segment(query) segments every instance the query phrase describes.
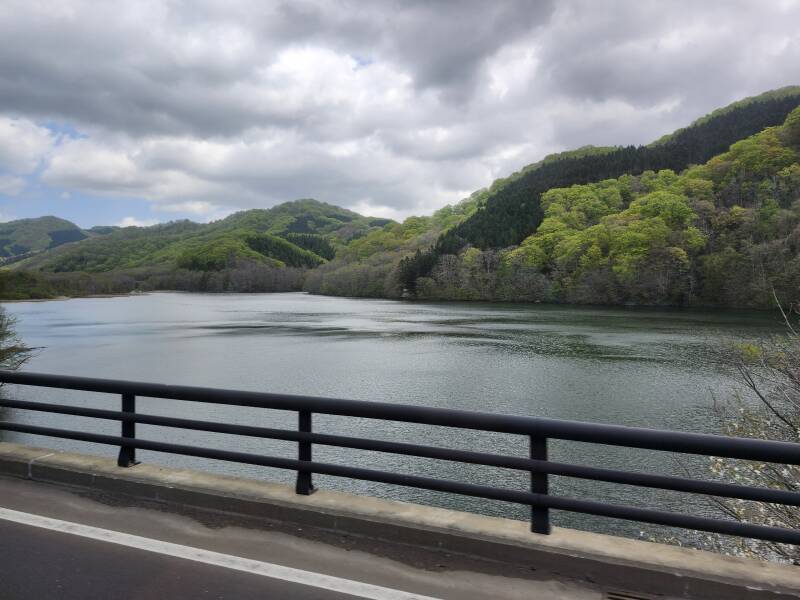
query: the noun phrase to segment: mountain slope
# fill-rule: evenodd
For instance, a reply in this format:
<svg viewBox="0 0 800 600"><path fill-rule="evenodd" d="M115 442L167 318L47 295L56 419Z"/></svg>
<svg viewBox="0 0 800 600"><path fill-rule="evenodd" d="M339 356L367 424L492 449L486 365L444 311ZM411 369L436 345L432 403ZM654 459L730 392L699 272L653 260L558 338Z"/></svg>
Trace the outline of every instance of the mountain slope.
<svg viewBox="0 0 800 600"><path fill-rule="evenodd" d="M249 229L273 235L282 236L293 234L327 235L337 240L345 241L360 236L373 227L380 227L391 222L391 219L378 219L364 216L340 207L310 199L303 199L281 204L269 209L255 209L236 213L210 226L220 230L231 229Z"/></svg>
<svg viewBox="0 0 800 600"><path fill-rule="evenodd" d="M96 237L34 257L20 265L23 269L50 272L84 272L95 273L147 268L180 268L202 271L218 271L242 261L254 261L274 267L313 267L323 263L334 254L334 246L368 233L371 229L385 224L387 220L369 218L341 208L312 200L301 200L282 204L267 210L258 209L239 212L219 221L207 224L182 221L142 228L132 227L118 229L102 237Z"/></svg>
<svg viewBox="0 0 800 600"><path fill-rule="evenodd" d="M4 223L0 223L0 262L7 263L68 243L85 239L90 236L72 222L52 216L45 216L38 218L17 220Z"/></svg>
<svg viewBox="0 0 800 600"><path fill-rule="evenodd" d="M401 224L364 216L310 199L291 202L266 210L244 211L207 225L183 221L147 228L124 228L104 236L59 246L17 263L17 271L0 271L0 294L67 294L159 289L206 291L280 291L301 289L331 295L394 297L415 293L420 298L662 305L711 305L765 307L773 303L773 288L782 300L795 301L800 284L800 110L800 88L785 88L720 109L689 126L642 148L586 147L548 157L428 217L410 217ZM729 139L785 114L785 120L733 141L715 156L683 168Z"/></svg>
<svg viewBox="0 0 800 600"><path fill-rule="evenodd" d="M537 230L515 247L482 250L476 247L439 257L429 276L417 280L419 297L442 299L537 301L576 303L654 305L713 305L767 308L774 305L774 294L784 303L796 302L800 283L800 106L790 113L783 125L769 128L733 144L726 152L680 173L667 169L548 190L541 197L544 218Z"/></svg>
<svg viewBox="0 0 800 600"><path fill-rule="evenodd" d="M443 233L429 251L408 258L401 266L401 279L406 287L414 289L417 277L427 275L436 263L439 256L456 252L468 244L482 249L507 247L519 243L539 226L543 217L540 201L541 194L551 188L591 182L651 170L669 169L680 171L692 164L701 164L725 150L733 143L756 133L767 127L779 125L794 108L800 105L800 87L794 86L776 90L732 104L696 121L691 125L659 140L649 146L600 149L579 154L564 153L527 167L508 178L495 183L482 208L462 223Z"/></svg>

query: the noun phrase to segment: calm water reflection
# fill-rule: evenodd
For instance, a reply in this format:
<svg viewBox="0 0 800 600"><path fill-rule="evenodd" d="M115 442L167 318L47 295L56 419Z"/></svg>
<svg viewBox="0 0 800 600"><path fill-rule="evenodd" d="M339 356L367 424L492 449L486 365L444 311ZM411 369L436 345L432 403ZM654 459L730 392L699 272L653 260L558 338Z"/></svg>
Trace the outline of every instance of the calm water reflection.
<svg viewBox="0 0 800 600"><path fill-rule="evenodd" d="M302 294L216 295L162 293L142 296L7 304L26 343L42 348L26 369L33 371L372 400L716 433L711 394L728 395L735 381L713 358L713 351L733 340L750 339L780 331L780 321L771 314L453 303L416 303L319 297ZM522 438L418 426L317 416L314 429L331 433L352 434L522 455L527 452ZM316 447L315 459L525 488L525 476L511 471L338 449ZM660 453L553 442L551 454L555 460L673 474L698 463ZM524 507L377 484L316 477L317 486L522 519L527 516ZM553 493L701 513L709 511L700 501L681 495L554 477ZM295 417L286 413L142 399L138 407L152 413L275 426L295 426ZM196 432L176 432L139 425L141 437L292 456L293 444ZM144 452L139 454L145 461L289 482L293 475L281 471ZM116 408L116 398L100 395L10 387L6 393L17 398ZM6 410L2 418L115 434L118 428L104 421ZM645 526L556 512L555 524L635 536ZM114 456L113 448L0 432L1 439Z"/></svg>

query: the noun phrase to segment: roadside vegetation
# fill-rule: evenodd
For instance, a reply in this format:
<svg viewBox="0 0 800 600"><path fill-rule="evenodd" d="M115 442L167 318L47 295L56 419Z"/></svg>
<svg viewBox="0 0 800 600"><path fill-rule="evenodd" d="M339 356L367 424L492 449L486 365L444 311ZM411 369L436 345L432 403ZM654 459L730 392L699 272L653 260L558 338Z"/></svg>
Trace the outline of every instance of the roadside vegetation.
<svg viewBox="0 0 800 600"><path fill-rule="evenodd" d="M752 343L734 345L723 351L721 358L737 375L737 385L726 398L714 398L716 412L721 424L721 433L731 436L800 443L800 304L793 303L787 312L781 308L786 327L785 333ZM700 479L713 479L740 485L794 492L800 492L800 466L740 460L720 457L708 457L707 472L701 472L684 466L688 475ZM795 530L800 529L800 507L707 496L708 507L733 521ZM725 554L800 565L800 548L794 545L700 532L691 545L703 549ZM651 537L649 541L685 545L677 537Z"/></svg>
<svg viewBox="0 0 800 600"><path fill-rule="evenodd" d="M787 330L785 334L758 343L737 346L732 358L744 386L744 391L719 407L726 434L731 435L800 443L800 336L797 304L785 316ZM713 474L725 480L741 484L796 492L800 491L800 467L793 465L782 465L714 458L709 466ZM800 507L767 504L728 499L714 499L715 505L731 518L744 522L800 530ZM739 538L733 551L738 554L771 560L778 560L800 565L800 548L791 545Z"/></svg>
<svg viewBox="0 0 800 600"><path fill-rule="evenodd" d="M15 370L21 367L31 356L33 350L25 345L17 336L15 328L16 323L13 317L9 316L3 307L0 305L0 369L9 370Z"/></svg>

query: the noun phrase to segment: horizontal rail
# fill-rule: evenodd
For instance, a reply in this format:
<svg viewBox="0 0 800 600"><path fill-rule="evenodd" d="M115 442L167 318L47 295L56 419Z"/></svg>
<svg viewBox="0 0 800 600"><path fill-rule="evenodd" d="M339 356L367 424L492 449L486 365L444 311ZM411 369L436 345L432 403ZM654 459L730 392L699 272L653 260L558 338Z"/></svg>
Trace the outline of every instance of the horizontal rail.
<svg viewBox="0 0 800 600"><path fill-rule="evenodd" d="M303 410L315 413L388 420L506 433L530 435L558 439L682 453L698 454L795 465L800 465L800 444L776 441L682 432L534 417L517 416L389 403L205 388L21 372L0 371L0 382L45 387L140 396L226 405L296 411Z"/></svg>
<svg viewBox="0 0 800 600"><path fill-rule="evenodd" d="M634 507L620 506L594 501L566 498L412 475L392 473L377 470L259 455L99 434L50 428L9 422L0 422L0 430L5 430L117 446L133 448L298 471L315 473L459 494L476 497L601 516L745 537L750 537L779 543L800 544L800 531L686 515Z"/></svg>
<svg viewBox="0 0 800 600"><path fill-rule="evenodd" d="M525 458L396 442L251 426L213 422L83 407L4 399L0 399L0 407L21 409L185 429L296 442L307 442L323 445L389 453L542 473L644 487L796 506L800 506L800 492L699 480L673 476L654 475Z"/></svg>

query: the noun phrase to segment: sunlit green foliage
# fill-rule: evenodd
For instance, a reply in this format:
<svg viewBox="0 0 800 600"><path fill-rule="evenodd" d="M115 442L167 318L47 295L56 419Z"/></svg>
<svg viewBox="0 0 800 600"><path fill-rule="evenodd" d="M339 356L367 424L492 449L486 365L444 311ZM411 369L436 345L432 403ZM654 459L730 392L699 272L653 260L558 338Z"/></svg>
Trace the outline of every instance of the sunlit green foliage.
<svg viewBox="0 0 800 600"><path fill-rule="evenodd" d="M502 248L518 244L538 228L544 216L540 203L541 195L549 189L619 177L626 173L640 174L649 170L657 172L667 169L682 171L691 165L704 163L736 142L769 127L781 124L792 110L800 104L800 87L795 86L772 91L740 101L714 112L686 127L647 146L634 147L586 148L574 152L551 156L508 177L497 181L483 194L481 207L468 219L444 232L431 247L417 255L408 256L401 266L400 278L404 286L414 290L417 276L428 276L441 255L457 253L469 244L482 249Z"/></svg>
<svg viewBox="0 0 800 600"><path fill-rule="evenodd" d="M316 293L369 297L400 296L403 290L398 278L398 267L401 259L409 253L418 252L433 242L440 233L458 224L475 212L483 200L482 192L478 192L454 205L445 206L429 217L410 217L401 223L390 223L378 230L374 230L338 249L335 260L310 271L303 289Z"/></svg>
<svg viewBox="0 0 800 600"><path fill-rule="evenodd" d="M599 303L687 304L695 303L749 306L769 306L773 287L785 299L794 299L800 284L800 146L794 144L796 127L800 127L800 107L790 114L784 126L771 128L732 145L729 151L681 174L668 170L549 190L540 198L544 217L537 231L516 247L499 250L481 250L475 247L440 258L419 293L438 298L518 299Z"/></svg>
<svg viewBox="0 0 800 600"><path fill-rule="evenodd" d="M72 222L52 216L46 216L32 219L23 219L0 223L0 262L8 263L71 242L83 240L90 236L100 234L93 231L83 231Z"/></svg>
<svg viewBox="0 0 800 600"><path fill-rule="evenodd" d="M336 247L374 231L380 231L387 221L365 217L351 211L312 200L302 200L283 204L268 210L254 210L241 212L209 224L181 221L150 227L129 227L30 259L22 264L23 268L59 273L76 272L96 273L145 268L183 268L192 270L211 271L229 268L240 261L252 261L275 267L285 266L311 268L333 257Z"/></svg>
<svg viewBox="0 0 800 600"><path fill-rule="evenodd" d="M786 88L729 106L647 147L589 147L549 157L426 217L410 217L401 223L367 217L310 199L287 203L268 210L245 211L208 225L184 221L148 228L125 228L25 259L16 266L40 272L34 279L19 282L19 288L49 295L75 289L101 293L133 289L183 289L259 291L300 288L323 294L384 297L408 295L431 298L643 304L769 306L773 287L782 299L795 299L800 285L800 114L800 88Z"/></svg>

